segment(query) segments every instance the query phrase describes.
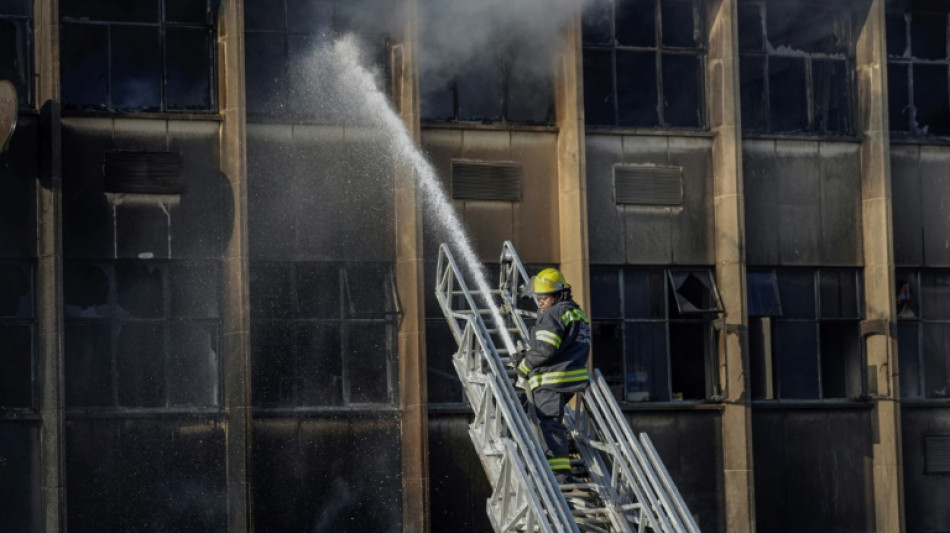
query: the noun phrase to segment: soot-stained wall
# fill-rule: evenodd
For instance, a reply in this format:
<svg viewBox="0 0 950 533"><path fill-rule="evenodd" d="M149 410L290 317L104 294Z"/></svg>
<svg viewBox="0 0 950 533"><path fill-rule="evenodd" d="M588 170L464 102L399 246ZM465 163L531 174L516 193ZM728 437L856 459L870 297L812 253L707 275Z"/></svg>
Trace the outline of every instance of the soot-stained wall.
<svg viewBox="0 0 950 533"><path fill-rule="evenodd" d="M870 410L863 407L851 407L840 409L753 409L753 444L755 471L756 522L758 531L783 532L816 531L839 532L863 532L874 528L868 492L871 481L873 435L870 428Z"/></svg>
<svg viewBox="0 0 950 533"><path fill-rule="evenodd" d="M746 260L749 265L776 266L860 266L863 262L861 227L861 184L860 145L856 143L816 141L747 140L743 144L743 175L745 199Z"/></svg>
<svg viewBox="0 0 950 533"><path fill-rule="evenodd" d="M950 410L942 406L905 406L901 410L902 424L903 471L906 509L905 513L907 531L926 533L933 533L950 530L950 507L946 504L950 499L950 476L933 468L928 462L926 455L927 437L933 435L945 436L950 433ZM939 451L931 450L934 454L931 459L940 459Z"/></svg>
<svg viewBox="0 0 950 533"><path fill-rule="evenodd" d="M895 263L899 266L928 267L950 267L950 175L950 149L944 146L908 145L893 145L891 151L891 179L893 199L894 239Z"/></svg>
<svg viewBox="0 0 950 533"><path fill-rule="evenodd" d="M423 130L422 147L450 197L452 188L452 160L458 159L483 162L516 162L522 165L521 188L521 202L455 200L455 208L471 236L476 253L484 262L497 262L503 241L512 240L523 262L539 262L556 263L559 256L559 226L557 178L557 134L550 131L498 131L431 128ZM439 233L439 222L426 212L424 256L428 258L437 257L439 244L453 236Z"/></svg>
<svg viewBox="0 0 950 533"><path fill-rule="evenodd" d="M487 500L491 493L491 487L468 432L468 426L471 421L471 413L465 409L458 412L431 413L429 420L429 444L431 523L432 531L474 532L492 530L486 511Z"/></svg>
<svg viewBox="0 0 950 533"><path fill-rule="evenodd" d="M0 154L0 345L2 349L3 370L0 374L0 503L0 531L32 531L39 523L41 497L41 484L39 456L40 422L28 414L35 408L38 391L34 377L37 362L35 321L36 223L36 188L39 176L40 147L40 129L36 117L21 117L7 151Z"/></svg>
<svg viewBox="0 0 950 533"><path fill-rule="evenodd" d="M222 530L226 521L225 456L220 377L222 370L220 258L233 222L234 211L226 179L218 169L218 122L106 118L64 118L63 123L63 283L65 326L64 336L65 450L67 517L71 531L170 529L185 531ZM117 151L181 153L181 192L174 194L112 194L105 191L103 170L105 154Z"/></svg>
<svg viewBox="0 0 950 533"><path fill-rule="evenodd" d="M711 157L712 140L700 137L598 135L589 133L586 138L587 181L590 264L608 264L713 265L713 207ZM670 207L630 205L617 205L614 190L614 166L623 164L682 167L683 205Z"/></svg>

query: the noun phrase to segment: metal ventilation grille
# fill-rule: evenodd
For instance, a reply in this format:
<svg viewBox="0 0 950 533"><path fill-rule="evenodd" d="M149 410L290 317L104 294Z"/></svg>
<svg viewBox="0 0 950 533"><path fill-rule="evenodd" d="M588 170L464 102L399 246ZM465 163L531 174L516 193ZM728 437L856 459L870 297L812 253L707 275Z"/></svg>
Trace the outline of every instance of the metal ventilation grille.
<svg viewBox="0 0 950 533"><path fill-rule="evenodd" d="M513 163L452 161L452 199L465 200L502 201L517 202L521 200L521 180L522 168L519 163Z"/></svg>
<svg viewBox="0 0 950 533"><path fill-rule="evenodd" d="M105 153L104 170L104 188L106 192L149 194L176 194L182 191L181 175L182 169L182 159L180 154L169 152L151 152L115 151Z"/></svg>
<svg viewBox="0 0 950 533"><path fill-rule="evenodd" d="M950 435L945 434L939 435L928 435L924 436L925 461L925 474L950 474Z"/></svg>
<svg viewBox="0 0 950 533"><path fill-rule="evenodd" d="M614 181L616 204L672 206L683 204L682 167L674 167L616 165L614 169Z"/></svg>

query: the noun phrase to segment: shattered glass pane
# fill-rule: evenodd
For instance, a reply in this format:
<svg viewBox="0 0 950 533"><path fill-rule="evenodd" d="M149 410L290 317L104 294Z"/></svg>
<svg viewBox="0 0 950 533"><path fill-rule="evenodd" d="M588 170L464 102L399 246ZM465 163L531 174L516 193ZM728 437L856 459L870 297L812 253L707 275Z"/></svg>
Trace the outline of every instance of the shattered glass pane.
<svg viewBox="0 0 950 533"><path fill-rule="evenodd" d="M111 90L111 108L118 110L160 110L162 101L161 96L162 68L163 63L159 27L134 27L112 26L110 34L111 40L110 44L111 54L110 70Z"/></svg>
<svg viewBox="0 0 950 533"><path fill-rule="evenodd" d="M702 90L704 74L702 67L703 63L700 56L679 54L663 54L662 63L664 90L664 120L666 125L676 127L699 127L703 125L702 114L703 105Z"/></svg>
<svg viewBox="0 0 950 533"><path fill-rule="evenodd" d="M62 81L62 98L67 107L106 109L108 105L109 86L108 27L100 26L64 24L61 30L60 64Z"/></svg>
<svg viewBox="0 0 950 533"><path fill-rule="evenodd" d="M670 401L669 380L669 362L667 356L667 336L665 323L647 323L629 322L624 324L625 364L625 378L626 388L624 400L633 402L646 401Z"/></svg>
<svg viewBox="0 0 950 533"><path fill-rule="evenodd" d="M822 269L819 274L820 284L820 318L859 318L858 299L858 290L854 271L848 270Z"/></svg>
<svg viewBox="0 0 950 533"><path fill-rule="evenodd" d="M605 268L590 268L591 304L591 317L598 318L620 318L621 314L620 306L621 302L618 278L618 271L614 266Z"/></svg>
<svg viewBox="0 0 950 533"><path fill-rule="evenodd" d="M340 263L318 262L300 262L295 265L296 279L296 296L297 304L301 317L310 318L339 318L342 314L340 303L340 287L341 267Z"/></svg>
<svg viewBox="0 0 950 533"><path fill-rule="evenodd" d="M193 320L185 323L178 322L169 326L169 345L168 349L169 363L168 397L170 405L197 407L213 407L218 405L218 396L220 388L218 383L219 367L218 329L216 324L207 321L203 322Z"/></svg>
<svg viewBox="0 0 950 533"><path fill-rule="evenodd" d="M770 271L766 272L759 272L749 271L747 274L747 288L748 310L749 316L782 316L782 311L778 290L777 281L774 273Z"/></svg>
<svg viewBox="0 0 950 533"><path fill-rule="evenodd" d="M32 270L24 265L18 264L0 264L0 317L10 317L33 318L33 303Z"/></svg>
<svg viewBox="0 0 950 533"><path fill-rule="evenodd" d="M619 320L591 320L591 331L592 343L598 347L592 352L593 366L599 370L608 386L618 400L623 401L625 397L625 384L624 359L617 354L623 354L623 323Z"/></svg>
<svg viewBox="0 0 950 533"><path fill-rule="evenodd" d="M889 56L902 57L909 53L907 38L906 20L905 15L902 11L888 11L886 15L886 34L887 52Z"/></svg>
<svg viewBox="0 0 950 533"><path fill-rule="evenodd" d="M257 407L293 406L295 402L295 329L292 321L280 320L267 320L257 319L252 322L250 338L251 361L252 404Z"/></svg>
<svg viewBox="0 0 950 533"><path fill-rule="evenodd" d="M815 122L814 128L820 132L837 133L843 134L850 133L851 118L848 79L848 63L843 60L822 60L814 59L812 64L813 94Z"/></svg>
<svg viewBox="0 0 950 533"><path fill-rule="evenodd" d="M359 324L351 323L347 326L346 353L346 370L350 404L374 403L389 403L391 399L389 387L389 361L394 359L394 340L391 333L392 327L387 324Z"/></svg>
<svg viewBox="0 0 950 533"><path fill-rule="evenodd" d="M922 135L950 135L950 92L948 92L947 65L915 64L913 68L913 95L915 110L916 127Z"/></svg>
<svg viewBox="0 0 950 533"><path fill-rule="evenodd" d="M585 50L583 59L584 77L584 108L586 124L606 126L615 124L612 52L606 51Z"/></svg>
<svg viewBox="0 0 950 533"><path fill-rule="evenodd" d="M947 58L947 13L914 12L911 16L910 28L911 44L910 52L913 57L919 59L931 59L938 60Z"/></svg>
<svg viewBox="0 0 950 533"><path fill-rule="evenodd" d="M767 33L768 43L777 51L802 51L808 53L846 53L850 45L850 28L847 17L842 12L842 8L830 7L819 7L809 4L794 2L770 2L766 5Z"/></svg>
<svg viewBox="0 0 950 533"><path fill-rule="evenodd" d="M67 407L79 407L110 406L114 404L113 395L112 360L112 331L110 323L102 321L76 321L66 323L64 336L65 368L65 402Z"/></svg>
<svg viewBox="0 0 950 533"><path fill-rule="evenodd" d="M164 289L163 285L164 273L163 269L154 264L142 261L121 261L116 264L117 302L120 316L127 316L141 318L156 318L164 316Z"/></svg>
<svg viewBox="0 0 950 533"><path fill-rule="evenodd" d="M340 343L340 329L336 323L300 322L297 328L296 369L297 403L302 406L331 406L343 404L343 373ZM360 358L369 355L361 353Z"/></svg>
<svg viewBox="0 0 950 533"><path fill-rule="evenodd" d="M766 92L765 73L767 62L766 56L740 56L740 88L742 127L751 131L768 131L768 113L769 109Z"/></svg>
<svg viewBox="0 0 950 533"><path fill-rule="evenodd" d="M613 9L611 0L591 0L588 4L583 13L582 25L583 37L584 44L613 44L612 33L612 21Z"/></svg>
<svg viewBox="0 0 950 533"><path fill-rule="evenodd" d="M702 322L670 323L670 362L672 391L675 399L700 400L706 397L705 329Z"/></svg>
<svg viewBox="0 0 950 533"><path fill-rule="evenodd" d="M619 119L617 123L621 126L640 126L653 127L659 125L657 103L656 54L651 52L616 50L617 72L617 91L619 96L618 107Z"/></svg>
<svg viewBox="0 0 950 533"><path fill-rule="evenodd" d="M661 0L660 5L661 11L662 41L663 45L675 47L696 47L701 45L700 36L700 26L694 18L694 5L693 0Z"/></svg>
<svg viewBox="0 0 950 533"><path fill-rule="evenodd" d="M738 26L740 50L757 51L763 51L763 34L764 28L762 23L761 6L757 4L746 4L744 3L739 5L739 24Z"/></svg>
<svg viewBox="0 0 950 533"><path fill-rule="evenodd" d="M166 105L168 110L211 110L212 66L212 37L209 29L178 28L170 27L166 30Z"/></svg>
<svg viewBox="0 0 950 533"><path fill-rule="evenodd" d="M7 408L26 408L33 407L33 327L25 325L6 325L0 324L0 346L4 347L0 353L0 407Z"/></svg>
<svg viewBox="0 0 950 533"><path fill-rule="evenodd" d="M817 324L813 322L793 322L777 319L774 332L774 347L779 379L779 399L819 399L819 385Z"/></svg>
<svg viewBox="0 0 950 533"><path fill-rule="evenodd" d="M666 319L666 284L665 275L662 270L631 270L625 269L623 273L624 277L623 314L624 318Z"/></svg>
<svg viewBox="0 0 950 533"><path fill-rule="evenodd" d="M858 323L849 321L836 321L820 323L821 361L821 378L822 398L850 398L858 396L861 392L860 387L860 362L859 345L860 335Z"/></svg>
<svg viewBox="0 0 950 533"><path fill-rule="evenodd" d="M920 381L920 358L919 323L898 323L898 343L900 376L901 396L905 398L921 398Z"/></svg>
<svg viewBox="0 0 950 533"><path fill-rule="evenodd" d="M616 0L615 13L616 32L615 36L617 44L624 46L635 46L652 47L656 46L656 27L655 0Z"/></svg>
<svg viewBox="0 0 950 533"><path fill-rule="evenodd" d="M910 132L911 107L909 102L908 73L908 66L906 65L889 62L887 74L889 123L890 131L905 132Z"/></svg>
<svg viewBox="0 0 950 533"><path fill-rule="evenodd" d="M810 272L783 271L778 273L779 290L785 318L795 318L812 319L816 317L815 308L814 274Z"/></svg>
<svg viewBox="0 0 950 533"><path fill-rule="evenodd" d="M772 131L787 132L805 131L808 127L808 108L806 96L805 58L770 56L769 62L770 114Z"/></svg>
<svg viewBox="0 0 950 533"><path fill-rule="evenodd" d="M160 323L134 323L126 322L121 324L117 340L116 353L116 365L118 380L118 395L119 405L125 407L160 407L166 405L165 352L164 329Z"/></svg>

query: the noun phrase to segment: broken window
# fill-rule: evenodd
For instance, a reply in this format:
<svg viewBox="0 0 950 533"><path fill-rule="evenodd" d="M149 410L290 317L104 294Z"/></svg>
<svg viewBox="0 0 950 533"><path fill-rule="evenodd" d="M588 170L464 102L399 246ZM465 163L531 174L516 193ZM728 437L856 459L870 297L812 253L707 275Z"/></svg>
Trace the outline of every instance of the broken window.
<svg viewBox="0 0 950 533"><path fill-rule="evenodd" d="M896 293L898 320L898 340L901 376L901 396L905 398L950 398L950 271L928 269L924 270L898 269L896 273L897 282Z"/></svg>
<svg viewBox="0 0 950 533"><path fill-rule="evenodd" d="M215 7L217 3L212 0L184 3L178 0L161 0L157 2L108 2L101 0L64 0L59 4L61 20L60 59L63 103L66 108L122 112L215 112Z"/></svg>
<svg viewBox="0 0 950 533"><path fill-rule="evenodd" d="M788 2L776 0L748 0L739 4L740 83L743 129L748 132L772 133L853 134L852 124L854 52L851 19L853 15L846 9L828 2Z"/></svg>
<svg viewBox="0 0 950 533"><path fill-rule="evenodd" d="M148 409L213 408L220 405L220 298L218 262L213 260L146 260L90 261L75 259L64 263L64 282L66 406L70 408L127 409Z"/></svg>
<svg viewBox="0 0 950 533"><path fill-rule="evenodd" d="M32 10L32 3L28 0L7 0L0 3L0 80L9 80L17 89L18 102L21 108L31 107L33 101L33 87L32 83L33 73Z"/></svg>
<svg viewBox="0 0 950 533"><path fill-rule="evenodd" d="M262 262L251 264L251 334L253 401L255 407L274 409L392 404L395 400L395 375L397 318L392 265L387 263L285 262Z"/></svg>
<svg viewBox="0 0 950 533"><path fill-rule="evenodd" d="M712 273L709 268L645 269L630 267L591 267L591 320L594 349L594 366L598 368L618 399L631 402L654 401L702 400L718 394L714 362L717 334L713 325L722 308Z"/></svg>
<svg viewBox="0 0 950 533"><path fill-rule="evenodd" d="M554 71L557 27L547 27L536 19L525 25L525 13L517 2L509 4L496 4L490 14L475 3L460 1L428 0L419 3L420 37L420 104L422 120L434 122L470 122L550 125L554 123ZM474 37L469 27L480 24L489 29ZM475 38L474 43L465 37Z"/></svg>
<svg viewBox="0 0 950 533"><path fill-rule="evenodd" d="M374 73L379 87L389 89L389 28L396 24L389 15L390 9L386 8L387 18L375 16L382 11L381 0L273 0L245 2L245 85L248 119L255 122L297 120L322 123L338 123L352 119L353 113L347 112L348 98L337 86L333 72L331 49L335 40L347 34L358 35L361 59L366 68Z"/></svg>
<svg viewBox="0 0 950 533"><path fill-rule="evenodd" d="M704 14L705 2L701 0L595 0L583 13L583 27L585 114L587 125L594 126L682 128L699 129L705 127L704 81L705 77L706 45Z"/></svg>
<svg viewBox="0 0 950 533"><path fill-rule="evenodd" d="M36 407L34 396L35 380L35 319L33 267L32 263L24 261L5 260L0 262L0 345L3 349L0 359L0 410L30 410Z"/></svg>
<svg viewBox="0 0 950 533"><path fill-rule="evenodd" d="M747 273L751 383L753 399L828 399L855 398L864 394L861 379L860 326L862 307L860 271L848 268L822 269L750 269Z"/></svg>
<svg viewBox="0 0 950 533"><path fill-rule="evenodd" d="M947 27L950 8L945 2L912 2L905 0L888 0L887 5L888 101L890 131L899 135L914 137L939 136L950 136L950 88L948 84L948 70L950 63L947 52Z"/></svg>

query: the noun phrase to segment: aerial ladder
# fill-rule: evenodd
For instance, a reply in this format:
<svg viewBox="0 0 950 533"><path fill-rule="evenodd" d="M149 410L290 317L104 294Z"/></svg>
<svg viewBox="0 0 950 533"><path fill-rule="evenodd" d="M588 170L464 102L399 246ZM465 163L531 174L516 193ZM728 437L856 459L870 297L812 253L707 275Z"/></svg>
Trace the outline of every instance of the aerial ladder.
<svg viewBox="0 0 950 533"><path fill-rule="evenodd" d="M494 532L670 532L699 533L699 529L646 433L634 434L599 371L594 369L589 389L577 395L573 406L566 406L564 419L572 450L571 468L579 482L559 484L548 466L539 441L510 376L510 354L519 345L530 346L529 328L525 320L537 317L531 305L520 307L522 301L531 297L526 288L530 279L512 244L506 241L501 252L498 288L476 295L471 291L448 245L442 243L437 264L436 296L459 347L452 361L475 416L468 431L493 490L485 507Z"/></svg>

